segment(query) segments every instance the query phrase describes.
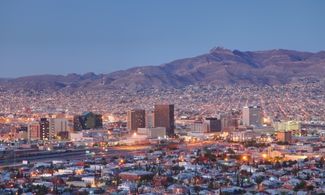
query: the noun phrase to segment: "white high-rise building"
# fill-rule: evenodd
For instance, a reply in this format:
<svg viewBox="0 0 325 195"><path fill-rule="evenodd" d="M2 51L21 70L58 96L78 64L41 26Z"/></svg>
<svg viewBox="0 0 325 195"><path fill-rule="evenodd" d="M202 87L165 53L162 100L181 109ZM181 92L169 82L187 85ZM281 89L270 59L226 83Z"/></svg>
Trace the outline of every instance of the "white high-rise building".
<svg viewBox="0 0 325 195"><path fill-rule="evenodd" d="M53 118L49 119L50 138L52 139L56 137L58 133L63 132L68 132L69 130L69 121L67 119L63 118Z"/></svg>
<svg viewBox="0 0 325 195"><path fill-rule="evenodd" d="M260 106L245 106L243 109L243 124L247 126L261 126L262 124L262 110Z"/></svg>
<svg viewBox="0 0 325 195"><path fill-rule="evenodd" d="M144 125L148 128L150 128L154 127L154 112L152 111L146 111L146 125Z"/></svg>

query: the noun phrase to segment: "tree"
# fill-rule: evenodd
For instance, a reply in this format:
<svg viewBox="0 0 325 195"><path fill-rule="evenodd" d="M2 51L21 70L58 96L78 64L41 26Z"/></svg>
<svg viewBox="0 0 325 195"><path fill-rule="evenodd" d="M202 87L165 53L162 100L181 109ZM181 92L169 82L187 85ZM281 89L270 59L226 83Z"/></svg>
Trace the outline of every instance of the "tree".
<svg viewBox="0 0 325 195"><path fill-rule="evenodd" d="M306 182L304 181L302 181L296 185L293 190L296 191L298 191L305 188L306 186Z"/></svg>
<svg viewBox="0 0 325 195"><path fill-rule="evenodd" d="M257 190L260 191L261 189L260 188L261 186L260 185L264 180L264 176L259 176L257 177L256 177L254 181L256 182L257 186Z"/></svg>
<svg viewBox="0 0 325 195"><path fill-rule="evenodd" d="M234 150L230 148L229 147L227 151L228 153L229 154L235 154Z"/></svg>
<svg viewBox="0 0 325 195"><path fill-rule="evenodd" d="M213 189L214 187L214 186L213 182L210 181L208 185L209 190L210 189Z"/></svg>
<svg viewBox="0 0 325 195"><path fill-rule="evenodd" d="M48 193L48 188L46 186L42 185L35 185L37 186L33 186L32 190L34 193L35 191L37 195L44 195Z"/></svg>

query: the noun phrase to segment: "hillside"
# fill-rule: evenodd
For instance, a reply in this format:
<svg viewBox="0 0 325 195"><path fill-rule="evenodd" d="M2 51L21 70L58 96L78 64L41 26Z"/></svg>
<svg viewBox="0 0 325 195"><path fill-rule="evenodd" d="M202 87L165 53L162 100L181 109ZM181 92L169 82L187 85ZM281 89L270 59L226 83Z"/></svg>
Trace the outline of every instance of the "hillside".
<svg viewBox="0 0 325 195"><path fill-rule="evenodd" d="M4 89L18 89L51 90L88 88L92 89L125 88L133 89L154 88L179 88L195 84L229 85L236 84L253 84L262 85L283 84L304 78L322 79L325 74L325 51L314 53L280 49L278 50L258 51L254 52L248 51L230 50L218 47L213 49L208 53L194 57L176 60L159 66L149 66L137 67L125 70L104 74L97 75L93 73L88 73L83 75L71 74L65 76L59 75L40 75L23 77L12 79L0 79L0 86Z"/></svg>

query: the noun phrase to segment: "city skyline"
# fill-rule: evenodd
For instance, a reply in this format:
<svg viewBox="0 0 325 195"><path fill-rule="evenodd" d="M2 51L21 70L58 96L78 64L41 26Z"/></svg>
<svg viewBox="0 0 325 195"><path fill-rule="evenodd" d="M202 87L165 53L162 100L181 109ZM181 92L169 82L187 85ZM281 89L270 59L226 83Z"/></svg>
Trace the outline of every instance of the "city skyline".
<svg viewBox="0 0 325 195"><path fill-rule="evenodd" d="M322 20L325 16L325 1L258 1L215 1L173 0L159 1L139 0L103 1L70 0L43 1L39 0L23 1L0 1L0 194L43 195L127 194L158 195L222 195L281 194L296 195L325 194L325 24Z"/></svg>

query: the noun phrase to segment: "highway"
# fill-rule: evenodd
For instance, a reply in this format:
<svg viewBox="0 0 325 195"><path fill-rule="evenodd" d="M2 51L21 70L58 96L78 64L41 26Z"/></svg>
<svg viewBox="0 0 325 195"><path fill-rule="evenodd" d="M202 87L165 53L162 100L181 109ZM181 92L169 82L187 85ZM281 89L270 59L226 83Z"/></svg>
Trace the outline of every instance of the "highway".
<svg viewBox="0 0 325 195"><path fill-rule="evenodd" d="M85 150L70 150L72 151L67 151L60 153L57 152L52 154L51 153L47 154L36 155L32 156L28 156L12 158L1 159L0 162L0 168L3 168L13 166L20 166L23 160L27 160L31 162L38 162L52 160L59 160L66 159L64 160L80 159L85 158L86 152L85 154Z"/></svg>
<svg viewBox="0 0 325 195"><path fill-rule="evenodd" d="M29 156L13 158L8 158L4 160L0 160L0 170L6 168L20 166L22 166L22 161L27 159L30 163L43 162L48 162L54 160L84 160L91 156L91 157L96 158L109 158L113 156L123 157L129 155L140 155L146 153L151 146L149 144L144 146L123 146L104 148L96 148L86 149L72 150L66 151L61 153L57 151L53 151L53 154L50 153L46 154L42 154L33 156ZM217 143L214 141L204 141L206 142L191 143L178 145L180 149L192 150L196 148L200 148L211 145ZM96 154L87 156L86 152L87 150Z"/></svg>
<svg viewBox="0 0 325 195"><path fill-rule="evenodd" d="M86 151L88 150L91 152L95 152L95 155L92 157L103 157L105 158L113 156L122 156L132 154L140 153L145 151L149 146L125 146L121 147L117 147L107 148L107 151L104 150L99 148L85 149L77 150L73 150L67 151L60 153L54 151L52 155L51 153L32 156L29 156L13 158L1 159L0 162L0 169L16 166L21 166L23 160L27 160L31 162L31 163L38 162L46 162L54 160L82 160L87 159Z"/></svg>

